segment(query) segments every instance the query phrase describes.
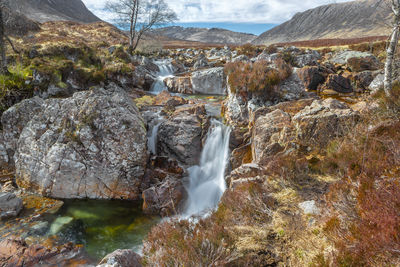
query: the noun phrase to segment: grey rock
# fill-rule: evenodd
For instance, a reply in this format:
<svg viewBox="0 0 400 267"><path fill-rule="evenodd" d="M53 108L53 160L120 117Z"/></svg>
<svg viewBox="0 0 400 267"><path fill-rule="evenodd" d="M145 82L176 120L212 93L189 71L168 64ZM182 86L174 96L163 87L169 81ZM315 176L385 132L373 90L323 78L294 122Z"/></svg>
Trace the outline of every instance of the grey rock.
<svg viewBox="0 0 400 267"><path fill-rule="evenodd" d="M12 193L3 192L1 193L0 194L0 219L3 219L11 217L15 217L19 214L23 207L23 201L14 194Z"/></svg>
<svg viewBox="0 0 400 267"><path fill-rule="evenodd" d="M313 200L309 201L306 201L299 204L299 207L303 210L304 214L309 215L316 215L320 214L320 210L317 206L315 201Z"/></svg>
<svg viewBox="0 0 400 267"><path fill-rule="evenodd" d="M193 72L191 77L191 81L194 93L204 94L215 95L226 95L226 78L224 72L224 67L216 67L218 68L213 68L205 70Z"/></svg>
<svg viewBox="0 0 400 267"><path fill-rule="evenodd" d="M121 89L115 86L110 86L107 90L100 88L77 93L73 97L64 99L50 99L45 101L40 112L32 118L22 131L18 142L15 156L16 178L17 183L21 187L49 197L70 199L77 198L106 199L140 199L140 185L147 161L146 130L143 120L136 107L128 95Z"/></svg>
<svg viewBox="0 0 400 267"><path fill-rule="evenodd" d="M185 165L190 166L198 164L200 159L202 144L202 134L203 130L202 123L202 119L197 115L184 112L160 124L158 136L159 137L157 150L160 156L168 156L174 158Z"/></svg>
<svg viewBox="0 0 400 267"><path fill-rule="evenodd" d="M298 54L295 58L295 64L299 67L312 66L316 66L321 58L321 56L317 51L313 50L307 50L306 53L299 55Z"/></svg>
<svg viewBox="0 0 400 267"><path fill-rule="evenodd" d="M368 57L375 58L377 62L378 61L371 53L367 52L363 52L357 51L348 50L346 51L341 51L337 53L329 60L331 63L338 64L348 64L349 60L352 58L366 58Z"/></svg>
<svg viewBox="0 0 400 267"><path fill-rule="evenodd" d="M378 90L383 89L384 85L384 74L380 74L376 76L374 80L370 83L369 88L369 89L372 93L376 93Z"/></svg>
<svg viewBox="0 0 400 267"><path fill-rule="evenodd" d="M44 102L44 100L38 97L35 97L30 99L24 100L10 108L2 114L1 120L3 128L3 144L1 141L0 148L0 153L5 160L5 154L9 155L8 156L8 162L11 166L13 163L13 157L16 150L18 141L21 133L24 128L31 119L42 110L42 106Z"/></svg>

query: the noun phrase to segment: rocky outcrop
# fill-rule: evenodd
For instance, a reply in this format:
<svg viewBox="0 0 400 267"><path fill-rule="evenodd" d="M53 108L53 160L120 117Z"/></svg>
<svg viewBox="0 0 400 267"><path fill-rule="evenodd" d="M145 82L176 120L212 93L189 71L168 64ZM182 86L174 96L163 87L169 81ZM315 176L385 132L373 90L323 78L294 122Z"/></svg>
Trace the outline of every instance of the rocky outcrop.
<svg viewBox="0 0 400 267"><path fill-rule="evenodd" d="M317 90L319 85L323 83L325 80L325 78L320 68L320 67L315 66L311 66L309 67L305 67L301 69L297 72L300 79L303 83L306 89L311 90Z"/></svg>
<svg viewBox="0 0 400 267"><path fill-rule="evenodd" d="M184 75L186 76L179 76L169 77L164 80L165 83L168 89L168 91L175 93L189 94L193 94L193 88L191 82L190 76L188 75Z"/></svg>
<svg viewBox="0 0 400 267"><path fill-rule="evenodd" d="M142 267L141 260L142 262L141 256L136 253L132 250L128 249L120 249L111 253L103 258L97 267Z"/></svg>
<svg viewBox="0 0 400 267"><path fill-rule="evenodd" d="M286 105L278 105L274 107L261 109L256 111L252 124L254 124L252 131L252 140L253 162L261 164L265 164L275 155L294 149L306 148L312 150L318 150L327 146L330 141L337 137L342 136L348 132L357 122L359 118L359 113L352 110L345 104L337 100L330 99L324 100L315 100L304 107L301 103L297 103L302 110ZM303 101L305 105L309 101Z"/></svg>
<svg viewBox="0 0 400 267"><path fill-rule="evenodd" d="M0 193L0 219L3 219L11 217L16 217L21 211L23 207L23 201L14 194L12 193Z"/></svg>
<svg viewBox="0 0 400 267"><path fill-rule="evenodd" d="M35 115L22 131L18 142L15 156L16 180L19 186L46 196L57 198L128 199L139 199L141 178L144 174L148 156L147 151L146 129L142 118L129 96L121 89L111 85L107 90L100 88L74 94L72 98L46 100L43 105L41 111Z"/></svg>

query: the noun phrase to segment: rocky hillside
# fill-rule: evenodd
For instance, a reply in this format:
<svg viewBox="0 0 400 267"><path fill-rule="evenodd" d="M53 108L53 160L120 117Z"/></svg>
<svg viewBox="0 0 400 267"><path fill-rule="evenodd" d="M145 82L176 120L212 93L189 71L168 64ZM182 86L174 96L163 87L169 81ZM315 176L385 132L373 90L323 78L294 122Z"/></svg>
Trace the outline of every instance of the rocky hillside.
<svg viewBox="0 0 400 267"><path fill-rule="evenodd" d="M235 32L223 29L217 28L210 28L212 29L204 28L185 28L177 26L172 26L155 30L154 33L160 35L175 39L190 41L196 41L206 43L231 44L241 44L248 43L254 40L256 36L251 34Z"/></svg>
<svg viewBox="0 0 400 267"><path fill-rule="evenodd" d="M391 12L390 8L384 1L372 0L357 0L355 1L326 5L311 9L301 13L297 13L292 19L260 35L260 36L252 42L255 44L267 44L315 39L342 38L356 38L370 36L380 36L389 34L390 28L385 24L390 24Z"/></svg>
<svg viewBox="0 0 400 267"><path fill-rule="evenodd" d="M87 23L93 22L100 21L100 19L87 9L84 3L80 0L71 0L67 1L59 0L36 0L32 1L28 0L8 0L12 10L16 10L25 15L29 18L35 21L41 22L54 21L66 20Z"/></svg>

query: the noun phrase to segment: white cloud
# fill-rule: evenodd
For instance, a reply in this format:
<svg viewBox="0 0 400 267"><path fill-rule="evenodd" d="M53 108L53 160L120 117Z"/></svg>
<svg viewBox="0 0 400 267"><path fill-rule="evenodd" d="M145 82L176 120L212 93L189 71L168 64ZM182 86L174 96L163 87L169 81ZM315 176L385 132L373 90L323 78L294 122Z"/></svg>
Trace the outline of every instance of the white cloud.
<svg viewBox="0 0 400 267"><path fill-rule="evenodd" d="M242 23L246 22L267 23L281 23L291 18L296 13L321 5L336 2L345 2L350 0L272 0L165 0L169 5L178 15L180 22L238 22ZM82 0L88 7L92 11L101 18L105 20L110 20L110 14L102 10L106 0Z"/></svg>

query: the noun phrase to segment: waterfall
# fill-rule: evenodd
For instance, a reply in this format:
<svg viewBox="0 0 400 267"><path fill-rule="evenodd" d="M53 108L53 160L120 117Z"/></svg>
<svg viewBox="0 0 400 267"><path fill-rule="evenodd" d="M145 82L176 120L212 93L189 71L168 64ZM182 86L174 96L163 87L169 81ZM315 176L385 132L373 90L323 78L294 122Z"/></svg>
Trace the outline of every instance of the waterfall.
<svg viewBox="0 0 400 267"><path fill-rule="evenodd" d="M174 72L174 68L170 60L160 60L158 61L154 61L154 63L158 66L159 70L157 74L157 79L152 86L151 91L152 92L156 94L168 89L165 85L164 80L164 79L168 77L172 77Z"/></svg>
<svg viewBox="0 0 400 267"><path fill-rule="evenodd" d="M229 152L229 140L231 131L229 127L216 120L213 120L208 134L206 142L201 155L201 160L199 166L194 166L188 169L189 173L189 183L187 187L188 195L189 195L185 211L183 215L185 217L189 217L193 215L205 215L209 211L217 207L221 197L226 189L225 175L225 171L228 160Z"/></svg>
<svg viewBox="0 0 400 267"><path fill-rule="evenodd" d="M157 155L157 146L158 132L159 128L162 123L162 122L163 121L159 122L155 125L153 127L151 131L151 135L148 138L148 147L150 151L153 155Z"/></svg>

